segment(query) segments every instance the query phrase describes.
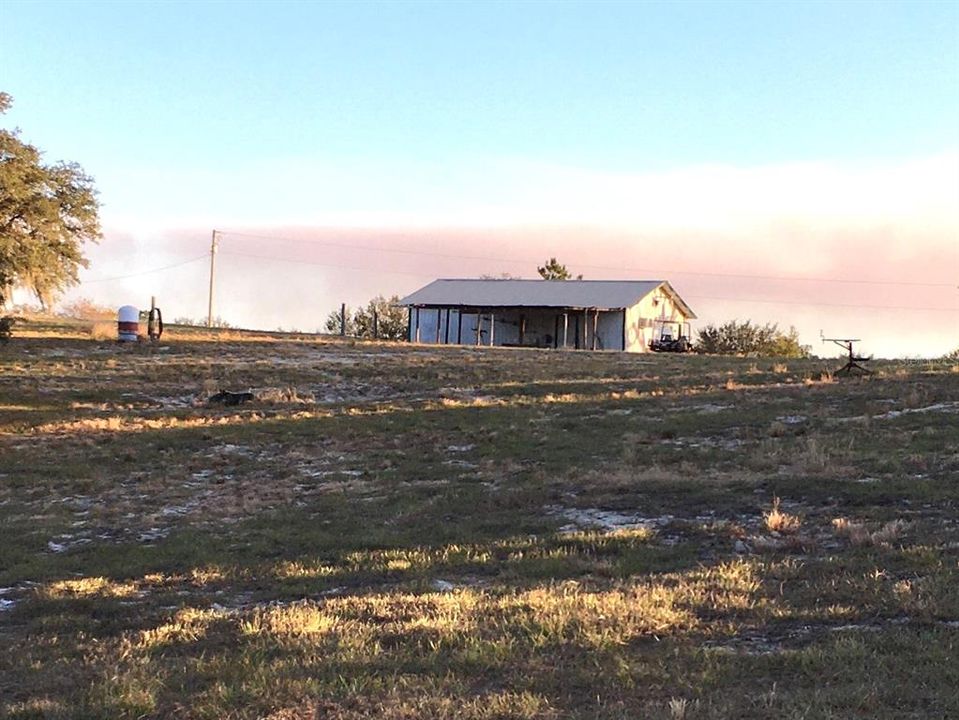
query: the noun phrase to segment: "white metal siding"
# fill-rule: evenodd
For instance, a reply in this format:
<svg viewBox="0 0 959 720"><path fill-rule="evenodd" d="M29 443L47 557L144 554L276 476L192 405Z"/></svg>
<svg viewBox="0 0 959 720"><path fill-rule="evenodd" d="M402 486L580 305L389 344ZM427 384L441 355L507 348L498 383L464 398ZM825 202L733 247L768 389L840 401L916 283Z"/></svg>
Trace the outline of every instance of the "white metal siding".
<svg viewBox="0 0 959 720"><path fill-rule="evenodd" d="M655 320L671 320L684 322L688 319L674 301L670 295L661 289L658 289L627 310L626 316L627 320L626 336L627 340L627 350L631 352L648 352L649 343L653 338Z"/></svg>

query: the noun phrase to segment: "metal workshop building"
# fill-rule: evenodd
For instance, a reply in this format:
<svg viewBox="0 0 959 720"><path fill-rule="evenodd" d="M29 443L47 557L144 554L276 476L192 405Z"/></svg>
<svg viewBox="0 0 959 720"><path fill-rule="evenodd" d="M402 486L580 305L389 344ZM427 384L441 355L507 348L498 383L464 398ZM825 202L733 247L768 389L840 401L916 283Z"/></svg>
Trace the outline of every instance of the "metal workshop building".
<svg viewBox="0 0 959 720"><path fill-rule="evenodd" d="M408 339L414 343L495 346L519 346L638 352L648 352L650 341L667 333L688 331L688 322L697 317L667 281L647 281L472 279L438 279L401 300L398 304L409 307Z"/></svg>

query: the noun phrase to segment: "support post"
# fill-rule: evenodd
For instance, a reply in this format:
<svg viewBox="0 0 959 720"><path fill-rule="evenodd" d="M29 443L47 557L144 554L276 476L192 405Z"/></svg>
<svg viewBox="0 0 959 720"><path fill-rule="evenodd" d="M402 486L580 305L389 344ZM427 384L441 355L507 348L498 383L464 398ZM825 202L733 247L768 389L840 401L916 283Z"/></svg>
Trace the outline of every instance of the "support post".
<svg viewBox="0 0 959 720"><path fill-rule="evenodd" d="M341 328L340 335L345 337L346 333L346 304L342 302L341 307L340 317L341 323Z"/></svg>
<svg viewBox="0 0 959 720"><path fill-rule="evenodd" d="M559 348L559 315L555 315L554 318L553 348L555 349Z"/></svg>
<svg viewBox="0 0 959 720"><path fill-rule="evenodd" d="M218 247L217 229L212 231L210 255L210 270L209 283L208 306L208 312L207 327L210 328L213 326L213 306L214 288L215 266L215 258Z"/></svg>
<svg viewBox="0 0 959 720"><path fill-rule="evenodd" d="M462 346L462 319L463 309L464 308L460 307L457 312L458 323L457 332L457 344Z"/></svg>
<svg viewBox="0 0 959 720"><path fill-rule="evenodd" d="M156 301L155 296L151 296L150 310L148 316L147 333L150 340L154 341L158 340L162 331L162 321L158 315L158 310L156 307Z"/></svg>
<svg viewBox="0 0 959 720"><path fill-rule="evenodd" d="M446 319L444 339L444 344L449 345L450 321L450 316L451 312L450 308L446 308Z"/></svg>
<svg viewBox="0 0 959 720"><path fill-rule="evenodd" d="M494 344L495 317L495 315L491 311L489 318L490 320L489 341L489 345L491 348Z"/></svg>
<svg viewBox="0 0 959 720"><path fill-rule="evenodd" d="M436 323L435 340L434 344L439 344L441 331L442 312L442 308L437 308L436 313Z"/></svg>
<svg viewBox="0 0 959 720"><path fill-rule="evenodd" d="M481 337L482 315L479 309L476 314L476 334L475 343L478 347L481 343Z"/></svg>
<svg viewBox="0 0 959 720"><path fill-rule="evenodd" d="M591 348L594 352L597 348L597 334L598 324L599 310L594 308L593 314L592 333L592 339Z"/></svg>
<svg viewBox="0 0 959 720"><path fill-rule="evenodd" d="M568 313L563 312L563 348L566 349L568 345Z"/></svg>
<svg viewBox="0 0 959 720"><path fill-rule="evenodd" d="M519 320L519 343L521 346L524 345L526 326L526 316L523 314L521 314Z"/></svg>
<svg viewBox="0 0 959 720"><path fill-rule="evenodd" d="M416 306L415 328L414 343L420 343L420 308Z"/></svg>

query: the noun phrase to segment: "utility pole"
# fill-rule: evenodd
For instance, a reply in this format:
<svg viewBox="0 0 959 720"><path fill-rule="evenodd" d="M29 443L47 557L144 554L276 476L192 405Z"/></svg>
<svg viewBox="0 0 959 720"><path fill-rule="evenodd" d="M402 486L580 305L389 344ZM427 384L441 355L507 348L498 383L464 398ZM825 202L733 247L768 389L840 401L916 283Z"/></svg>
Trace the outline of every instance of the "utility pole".
<svg viewBox="0 0 959 720"><path fill-rule="evenodd" d="M214 285L215 259L216 253L218 246L217 230L215 228L212 232L210 254L210 270L209 285L208 308L208 314L207 327L212 329L213 323L213 307Z"/></svg>

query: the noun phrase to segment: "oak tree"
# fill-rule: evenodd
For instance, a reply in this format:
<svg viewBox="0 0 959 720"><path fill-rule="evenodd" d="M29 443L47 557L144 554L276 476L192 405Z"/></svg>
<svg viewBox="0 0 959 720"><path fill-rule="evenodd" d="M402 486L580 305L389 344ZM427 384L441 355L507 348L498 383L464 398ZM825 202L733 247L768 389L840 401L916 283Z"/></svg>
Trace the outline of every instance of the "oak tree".
<svg viewBox="0 0 959 720"><path fill-rule="evenodd" d="M66 162L44 163L40 149L21 140L19 130L0 129L0 307L6 303L14 286L29 287L46 309L59 291L78 282L78 269L88 265L82 251L84 243L97 241L101 236L97 195L92 178L76 163ZM12 99L7 93L0 93L0 115L9 109Z"/></svg>

